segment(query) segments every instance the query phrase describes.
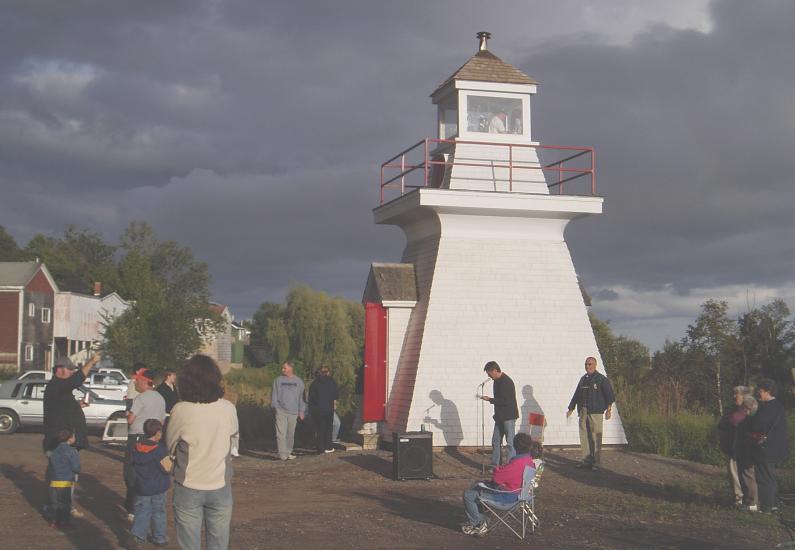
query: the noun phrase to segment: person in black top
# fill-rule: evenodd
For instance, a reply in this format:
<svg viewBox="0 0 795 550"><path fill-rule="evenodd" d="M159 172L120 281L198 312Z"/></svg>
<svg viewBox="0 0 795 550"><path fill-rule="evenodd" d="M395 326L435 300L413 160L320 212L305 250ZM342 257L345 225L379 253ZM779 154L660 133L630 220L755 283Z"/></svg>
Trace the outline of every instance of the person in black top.
<svg viewBox="0 0 795 550"><path fill-rule="evenodd" d="M515 432L515 422L519 416L514 383L508 375L502 372L497 362L490 361L485 365L484 370L493 381L493 387L494 397L482 396L480 398L494 405L494 419L495 423L492 441L493 451L492 449L491 465L495 467L500 465L502 439L505 438L508 449L508 455L506 459L507 464L516 454L513 443Z"/></svg>
<svg viewBox="0 0 795 550"><path fill-rule="evenodd" d="M48 382L44 392L43 405L43 416L44 430L43 449L47 458L60 443L58 435L62 430L70 430L74 435L75 441L73 445L78 451L89 446L85 416L82 410L89 403L76 400L72 392L83 384L91 369L101 358L100 354L96 354L80 368L76 367L68 357L60 357L55 361L52 379ZM46 485L50 484L52 474L49 463L45 475ZM72 507L71 514L76 517L80 517L81 513L74 508L74 498L72 497ZM74 493L74 483L71 491ZM75 484L78 479L75 475Z"/></svg>
<svg viewBox="0 0 795 550"><path fill-rule="evenodd" d="M335 452L332 443L332 428L334 411L338 397L338 386L331 376L329 367L323 366L316 372L315 379L309 389L308 398L308 405L311 417L314 423L316 435L316 447L318 454Z"/></svg>
<svg viewBox="0 0 795 550"><path fill-rule="evenodd" d="M72 392L83 384L90 370L101 359L98 353L88 361L82 368L78 368L68 357L58 358L55 362L53 376L46 386L43 399L44 433L43 447L45 452L51 451L58 446L57 435L63 429L73 430L76 440L74 445L78 450L88 447L86 420L82 410L87 404L83 402L76 400Z"/></svg>
<svg viewBox="0 0 795 550"><path fill-rule="evenodd" d="M790 451L785 410L781 400L776 399L777 385L772 379L762 379L757 386L757 392L759 403L757 412L749 421L751 456L753 461L758 489L759 509L764 512L770 512L777 506L778 494L778 485L775 475L775 465L784 462L788 459Z"/></svg>
<svg viewBox="0 0 795 550"><path fill-rule="evenodd" d="M163 382L158 385L156 389L162 396L164 399L166 407L166 413L169 415L173 407L179 400L178 392L176 386L176 382L177 376L175 371L171 370L166 370L164 373L164 377Z"/></svg>
<svg viewBox="0 0 795 550"><path fill-rule="evenodd" d="M612 413L612 406L615 401L613 389L608 379L600 373L596 372L597 360L593 357L587 357L585 361L585 368L586 374L582 376L578 383L565 416L569 418L576 406L579 414L579 430L582 455L582 462L576 467L597 470L600 463L601 453L603 418L609 420Z"/></svg>

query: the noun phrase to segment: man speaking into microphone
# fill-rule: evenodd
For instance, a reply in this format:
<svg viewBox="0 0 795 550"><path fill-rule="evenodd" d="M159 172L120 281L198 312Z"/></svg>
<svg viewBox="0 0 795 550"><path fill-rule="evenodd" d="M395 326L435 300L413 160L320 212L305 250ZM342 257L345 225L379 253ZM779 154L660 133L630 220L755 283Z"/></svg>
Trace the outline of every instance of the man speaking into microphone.
<svg viewBox="0 0 795 550"><path fill-rule="evenodd" d="M490 361L485 365L484 370L493 382L493 389L494 397L481 396L482 400L490 402L494 407L494 419L495 423L492 441L493 451L492 449L491 465L495 467L500 465L502 439L505 438L508 449L508 454L506 458L506 463L516 455L513 443L515 432L515 422L519 416L514 383L508 375L502 372L500 366L494 361Z"/></svg>

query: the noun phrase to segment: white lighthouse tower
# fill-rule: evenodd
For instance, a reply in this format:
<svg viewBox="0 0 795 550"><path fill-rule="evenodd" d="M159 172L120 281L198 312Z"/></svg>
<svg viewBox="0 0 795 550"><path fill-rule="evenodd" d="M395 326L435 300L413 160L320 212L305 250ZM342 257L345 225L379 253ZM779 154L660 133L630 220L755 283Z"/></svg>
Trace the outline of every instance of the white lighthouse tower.
<svg viewBox="0 0 795 550"><path fill-rule="evenodd" d="M375 223L400 226L407 240L401 263L372 265L364 297L367 307L365 390L365 420L378 421L381 435L424 428L434 433L434 445L474 446L491 440L493 408L474 397L481 389L491 396L491 381L483 387L485 362L496 361L515 382L520 413L517 430L530 431L529 413L546 416L545 445L574 445L579 443L577 418L565 419L565 412L587 356L597 356L600 370L611 370L602 363L588 317L585 301L564 236L566 225L574 219L602 213L603 199L595 194L592 148L541 146L531 135L531 101L539 83L488 51L488 33L478 33L479 51L430 95L438 110L438 133L390 159L382 166L381 205L374 209ZM619 414L604 423L604 444L626 443Z"/></svg>

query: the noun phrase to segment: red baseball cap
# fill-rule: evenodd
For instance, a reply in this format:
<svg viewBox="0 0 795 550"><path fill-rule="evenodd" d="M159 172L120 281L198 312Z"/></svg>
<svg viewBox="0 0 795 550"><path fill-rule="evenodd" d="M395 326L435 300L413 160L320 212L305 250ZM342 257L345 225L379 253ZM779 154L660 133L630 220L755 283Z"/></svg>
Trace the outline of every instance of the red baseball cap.
<svg viewBox="0 0 795 550"><path fill-rule="evenodd" d="M150 383L154 381L154 374L153 370L146 368L139 368L132 376L132 380L144 380L150 382Z"/></svg>

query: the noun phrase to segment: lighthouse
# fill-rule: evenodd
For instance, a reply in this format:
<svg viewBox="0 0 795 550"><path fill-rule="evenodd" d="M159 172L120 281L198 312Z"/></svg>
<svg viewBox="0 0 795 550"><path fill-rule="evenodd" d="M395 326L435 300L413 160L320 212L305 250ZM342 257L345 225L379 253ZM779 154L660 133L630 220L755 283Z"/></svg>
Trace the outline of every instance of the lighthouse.
<svg viewBox="0 0 795 550"><path fill-rule="evenodd" d="M381 165L380 204L373 211L375 224L398 225L407 240L400 263L372 263L363 296L366 312L363 416L387 439L394 432L426 430L434 434L434 445L475 446L491 441L492 407L475 397L480 394L493 395L482 367L494 360L515 382L520 415L516 429L540 437L530 418L546 417L545 445L578 445L577 418L566 419L565 413L587 356L594 356L609 378L610 366L602 362L588 317L585 294L581 286L563 233L571 220L602 214L603 200L596 192L593 149L541 144L532 131L531 108L539 83L489 51L489 33L480 32L476 53L430 94L437 109L437 134L414 143ZM603 444L626 444L619 414L604 423Z"/></svg>

